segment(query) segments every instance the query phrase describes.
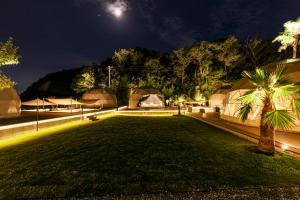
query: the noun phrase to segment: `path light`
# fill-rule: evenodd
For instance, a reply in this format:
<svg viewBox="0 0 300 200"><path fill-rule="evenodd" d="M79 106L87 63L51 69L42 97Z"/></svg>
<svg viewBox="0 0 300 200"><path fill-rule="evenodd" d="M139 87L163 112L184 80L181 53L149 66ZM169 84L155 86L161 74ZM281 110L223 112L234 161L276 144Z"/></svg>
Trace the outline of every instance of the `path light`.
<svg viewBox="0 0 300 200"><path fill-rule="evenodd" d="M289 147L289 146L285 144L282 144L282 148L285 152Z"/></svg>

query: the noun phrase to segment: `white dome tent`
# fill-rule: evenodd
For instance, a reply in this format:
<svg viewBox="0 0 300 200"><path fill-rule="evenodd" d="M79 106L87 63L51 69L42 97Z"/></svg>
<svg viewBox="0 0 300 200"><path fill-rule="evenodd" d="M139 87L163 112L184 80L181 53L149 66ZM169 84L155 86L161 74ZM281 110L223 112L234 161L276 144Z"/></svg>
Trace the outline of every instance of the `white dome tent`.
<svg viewBox="0 0 300 200"><path fill-rule="evenodd" d="M165 106L164 101L164 97L158 90L154 89L134 89L129 99L129 109L146 108L164 108Z"/></svg>
<svg viewBox="0 0 300 200"><path fill-rule="evenodd" d="M148 94L150 95L146 95L141 98L139 105L142 108L163 108L165 106L164 103L164 99L162 95L154 94Z"/></svg>

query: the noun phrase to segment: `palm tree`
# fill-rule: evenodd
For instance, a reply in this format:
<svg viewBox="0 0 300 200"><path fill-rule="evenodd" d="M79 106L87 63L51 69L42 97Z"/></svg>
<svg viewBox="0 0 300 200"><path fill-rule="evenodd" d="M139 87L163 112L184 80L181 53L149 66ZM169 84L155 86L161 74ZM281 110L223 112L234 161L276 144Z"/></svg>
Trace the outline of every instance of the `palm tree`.
<svg viewBox="0 0 300 200"><path fill-rule="evenodd" d="M248 91L238 98L242 105L239 110L239 117L244 121L248 119L248 115L252 110L253 107L258 105L262 106L262 109L260 119L260 136L258 150L265 153L274 154L275 150L275 128L286 129L292 127L295 123L295 118L300 115L300 100L296 100L294 97L296 93L299 93L299 87L296 85L287 81L285 74L286 70L286 66L282 65L278 65L275 71L271 72L267 70L257 68L255 72L251 73L245 71L241 74L253 84L255 88ZM282 107L276 103L280 100L288 101L291 105L291 108Z"/></svg>
<svg viewBox="0 0 300 200"><path fill-rule="evenodd" d="M280 42L281 44L281 45L278 51L281 52L282 50L286 50L288 46L292 46L293 50L293 57L294 59L297 58L297 48L299 44L300 30L300 18L299 18L294 21L289 21L284 24L284 31L279 34L273 41L274 42Z"/></svg>

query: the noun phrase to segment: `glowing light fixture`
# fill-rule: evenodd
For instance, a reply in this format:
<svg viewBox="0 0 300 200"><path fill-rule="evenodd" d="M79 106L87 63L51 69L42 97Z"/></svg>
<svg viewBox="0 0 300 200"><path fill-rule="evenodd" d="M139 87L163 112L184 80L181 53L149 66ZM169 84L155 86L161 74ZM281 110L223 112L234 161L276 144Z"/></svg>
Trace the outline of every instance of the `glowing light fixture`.
<svg viewBox="0 0 300 200"><path fill-rule="evenodd" d="M282 144L282 148L284 151L288 149L290 147L288 145L284 144Z"/></svg>

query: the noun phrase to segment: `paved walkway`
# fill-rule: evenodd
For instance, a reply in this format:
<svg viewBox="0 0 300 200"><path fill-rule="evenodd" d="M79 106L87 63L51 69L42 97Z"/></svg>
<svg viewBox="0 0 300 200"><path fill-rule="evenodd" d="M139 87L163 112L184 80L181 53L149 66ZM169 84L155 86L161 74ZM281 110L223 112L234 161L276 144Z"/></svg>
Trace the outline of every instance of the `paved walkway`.
<svg viewBox="0 0 300 200"><path fill-rule="evenodd" d="M223 120L219 118L214 115L208 113L205 115L200 114L202 113L190 113L188 115L204 122L217 127L231 132L239 136L247 139L254 142L258 142L259 136L259 129L260 128L247 126ZM288 145L288 147L287 151L290 151L299 155L300 155L300 133L282 132L277 131L275 136L276 144L277 148L282 148L282 145Z"/></svg>

